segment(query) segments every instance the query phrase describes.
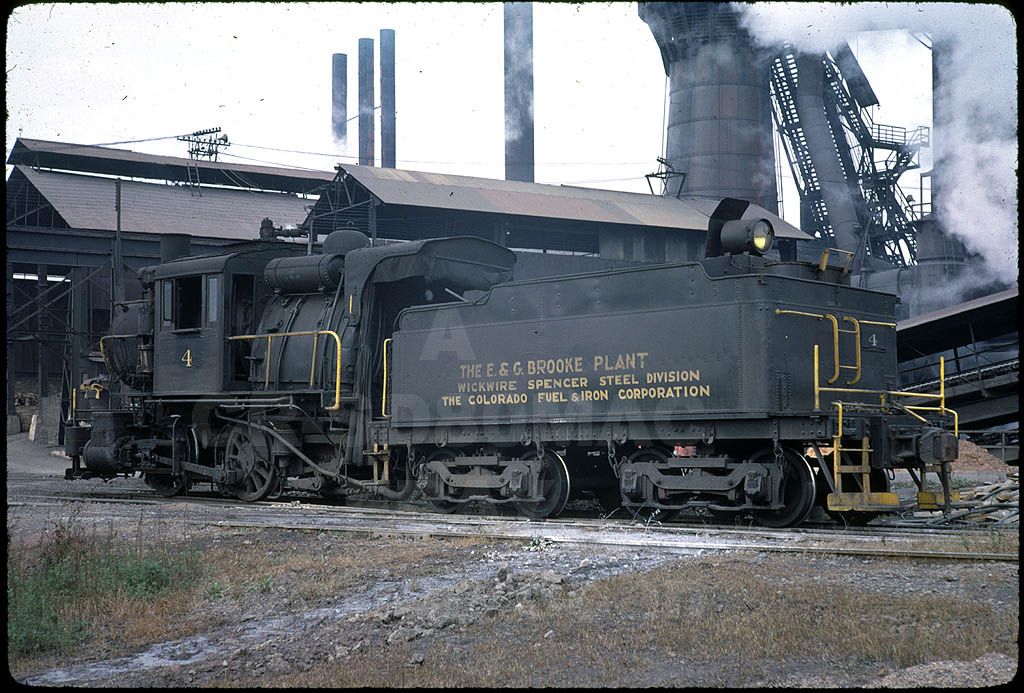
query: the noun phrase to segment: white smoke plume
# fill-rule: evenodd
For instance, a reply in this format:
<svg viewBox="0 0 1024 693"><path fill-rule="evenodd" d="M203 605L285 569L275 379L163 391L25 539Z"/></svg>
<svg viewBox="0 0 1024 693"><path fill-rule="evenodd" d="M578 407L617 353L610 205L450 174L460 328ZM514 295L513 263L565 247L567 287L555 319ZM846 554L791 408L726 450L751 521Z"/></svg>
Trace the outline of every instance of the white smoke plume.
<svg viewBox="0 0 1024 693"><path fill-rule="evenodd" d="M901 29L929 34L936 48L941 81L934 96L939 103L933 125L934 169L945 185L937 196L935 214L947 231L959 237L970 252L980 255L991 278L1016 286L1018 279L1017 116L1017 39L1015 17L1004 7L992 4L940 3L734 3L744 25L759 45L774 46L787 42L803 52L831 51L861 31Z"/></svg>

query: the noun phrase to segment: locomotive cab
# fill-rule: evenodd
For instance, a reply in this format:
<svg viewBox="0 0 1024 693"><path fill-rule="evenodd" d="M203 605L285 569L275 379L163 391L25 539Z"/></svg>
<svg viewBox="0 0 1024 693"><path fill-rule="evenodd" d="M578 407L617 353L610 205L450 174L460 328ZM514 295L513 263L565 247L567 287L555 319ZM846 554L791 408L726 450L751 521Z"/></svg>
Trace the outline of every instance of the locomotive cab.
<svg viewBox="0 0 1024 693"><path fill-rule="evenodd" d="M157 363L153 383L153 395L200 395L249 389L249 364L252 359L250 344L232 344L232 348L223 348L229 337L252 333L258 317L272 292L262 278L264 267L276 258L298 255L304 250L296 244L255 242L249 247L225 254L182 258L153 267L155 305L153 359Z"/></svg>

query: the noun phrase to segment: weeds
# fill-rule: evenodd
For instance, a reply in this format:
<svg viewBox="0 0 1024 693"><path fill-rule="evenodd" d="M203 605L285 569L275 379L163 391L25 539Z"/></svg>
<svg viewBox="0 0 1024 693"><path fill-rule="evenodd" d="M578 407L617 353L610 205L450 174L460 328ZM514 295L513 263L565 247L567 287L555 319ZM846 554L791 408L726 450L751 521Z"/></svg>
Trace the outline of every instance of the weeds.
<svg viewBox="0 0 1024 693"><path fill-rule="evenodd" d="M104 536L89 535L72 522L64 520L46 531L37 545L29 546L8 544L7 589L8 613L8 657L64 651L92 637L103 616L127 610L143 611L156 600L188 590L202 569L197 552L161 545L148 545L142 536L128 543L115 538L112 533Z"/></svg>
<svg viewBox="0 0 1024 693"><path fill-rule="evenodd" d="M217 580L214 580L207 585L206 594L207 598L211 600L217 600L223 597L225 593L225 586Z"/></svg>

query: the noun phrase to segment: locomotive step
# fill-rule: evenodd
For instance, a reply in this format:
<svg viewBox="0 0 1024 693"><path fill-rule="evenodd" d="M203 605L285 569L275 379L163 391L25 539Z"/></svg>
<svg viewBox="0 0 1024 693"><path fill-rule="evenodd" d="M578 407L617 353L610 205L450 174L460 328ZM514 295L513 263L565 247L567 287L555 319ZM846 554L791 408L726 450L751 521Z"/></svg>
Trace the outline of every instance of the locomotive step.
<svg viewBox="0 0 1024 693"><path fill-rule="evenodd" d="M897 494L889 492L873 492L869 493L853 492L846 492L842 493L829 493L827 497L827 509L835 511L850 511L854 510L863 511L891 511L900 508L900 502Z"/></svg>

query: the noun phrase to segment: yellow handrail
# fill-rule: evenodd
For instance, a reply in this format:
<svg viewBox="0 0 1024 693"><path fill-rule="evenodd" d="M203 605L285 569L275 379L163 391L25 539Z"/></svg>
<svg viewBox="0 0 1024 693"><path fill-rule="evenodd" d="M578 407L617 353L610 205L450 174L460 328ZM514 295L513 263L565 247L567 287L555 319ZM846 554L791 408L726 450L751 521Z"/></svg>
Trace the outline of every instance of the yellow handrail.
<svg viewBox="0 0 1024 693"><path fill-rule="evenodd" d="M843 403L838 401L832 403L838 410L837 430L833 440L833 479L836 485L836 490L841 492L840 473L839 469L840 465L841 441L843 433Z"/></svg>
<svg viewBox="0 0 1024 693"><path fill-rule="evenodd" d="M824 272L828 266L828 258L830 253L833 252L844 254L846 258L841 274L844 275L848 273L854 256L854 252L835 248L826 248L822 254L819 263L819 271Z"/></svg>
<svg viewBox="0 0 1024 693"><path fill-rule="evenodd" d="M838 321L835 315L831 314L820 314L784 309L775 309L775 315L794 315L808 317L812 317L818 319L828 319L832 325L833 331L834 369L833 376L827 381L830 385L838 380L840 373L839 344L839 338Z"/></svg>
<svg viewBox="0 0 1024 693"><path fill-rule="evenodd" d="M819 345L814 344L813 380L814 390L814 398L815 410L820 409L820 389L819 382L820 378L819 373Z"/></svg>
<svg viewBox="0 0 1024 693"><path fill-rule="evenodd" d="M820 409L820 392L830 392L860 394L874 394L880 396L880 403L884 405L887 397L912 397L926 399L938 400L938 407L929 407L922 405L904 405L902 409L923 422L927 420L916 412L934 411L944 415L948 413L954 417L954 434L958 437L958 413L954 410L945 406L945 390L944 386L945 374L944 356L939 358L940 375L940 390L939 394L900 391L853 388L825 387L819 385L819 346L815 343L813 352L814 356L813 368L814 380L813 384L814 404L816 410Z"/></svg>
<svg viewBox="0 0 1024 693"><path fill-rule="evenodd" d="M828 380L828 384L834 383L838 380L840 373L839 338L838 320L835 315L825 313L825 317L831 322L833 330L834 369L833 377Z"/></svg>
<svg viewBox="0 0 1024 693"><path fill-rule="evenodd" d="M144 337L149 335L145 333L137 333L133 334L118 334L101 336L99 342L99 348L102 360L108 371L112 370L107 360L104 345L105 340L112 339L126 339Z"/></svg>
<svg viewBox="0 0 1024 693"><path fill-rule="evenodd" d="M856 372L854 378L846 382L849 385L853 385L860 381L862 361L860 335L860 322L856 319L848 316L844 316L843 320L853 323L854 328L853 332L855 345L855 364L853 367Z"/></svg>
<svg viewBox="0 0 1024 693"><path fill-rule="evenodd" d="M393 338L386 338L383 343L383 371L382 394L382 400L381 417L388 417L386 406L387 400L388 365L388 348Z"/></svg>
<svg viewBox="0 0 1024 693"><path fill-rule="evenodd" d="M262 339L267 338L267 349L265 359L265 387L269 387L270 377L270 362L271 346L273 338L284 337L314 336L313 353L310 374L310 385L312 386L314 380L316 364L316 348L319 335L327 335L333 338L336 344L336 363L335 394L334 405L324 408L328 411L336 411L340 409L340 389L342 372L341 365L342 348L340 336L334 331L328 330L313 330L309 331L302 331L233 336L226 338L230 341Z"/></svg>

